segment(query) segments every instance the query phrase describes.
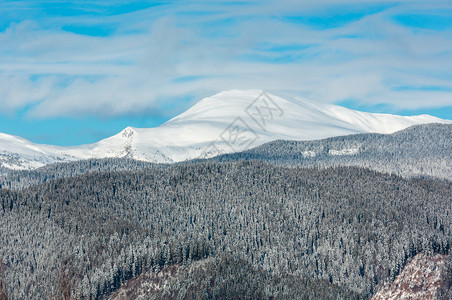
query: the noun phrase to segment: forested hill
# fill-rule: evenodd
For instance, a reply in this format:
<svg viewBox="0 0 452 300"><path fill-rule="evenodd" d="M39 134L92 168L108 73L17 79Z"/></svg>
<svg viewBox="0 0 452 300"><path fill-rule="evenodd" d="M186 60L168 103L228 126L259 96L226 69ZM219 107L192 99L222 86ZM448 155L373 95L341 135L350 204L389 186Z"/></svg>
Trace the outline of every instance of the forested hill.
<svg viewBox="0 0 452 300"><path fill-rule="evenodd" d="M395 174L407 177L436 177L448 179L452 179L452 125L438 124L428 124L415 126L389 135L377 134L361 134L345 136L313 141L279 141L271 142L244 152L222 155L209 160L216 161L227 161L258 160L277 165L292 166L322 167L337 166L351 166L366 167L382 172ZM139 161L128 158L109 158L84 160L66 163L59 163L28 171L0 170L0 188L7 188L18 189L56 179L71 177L93 172L118 171L136 171L151 168L167 168L170 164L158 164ZM191 164L205 160L192 160L181 164Z"/></svg>
<svg viewBox="0 0 452 300"><path fill-rule="evenodd" d="M0 189L0 256L3 275L2 286L10 299L51 299L68 293L81 299L104 299L128 280L145 271L165 269L169 265L191 266L193 262L206 260L228 261L233 268L217 269L208 261L205 270L213 273L205 274L206 281L216 274L228 278L231 291L241 291L244 277L240 277L245 269L247 282L253 283L252 295L262 295L263 298L315 298L320 285L333 299L369 298L384 282L395 278L407 261L419 252L449 254L452 242L451 197L452 183L446 180L408 179L356 167L339 167L326 169L286 168L258 162L206 162L136 171L92 173L73 178L59 179L18 191ZM194 296L221 295L222 285L214 280L197 294L190 286L196 285L191 277L168 285L168 288L184 285Z"/></svg>
<svg viewBox="0 0 452 300"><path fill-rule="evenodd" d="M370 168L382 172L391 173L407 177L416 176L429 176L452 179L452 124L428 124L409 127L409 128L389 135L381 134L360 134L344 136L312 141L280 141L270 142L244 152L227 154L211 159L215 161L226 161L257 160L279 165L294 166L319 166L323 167L334 166L357 166Z"/></svg>
<svg viewBox="0 0 452 300"><path fill-rule="evenodd" d="M158 164L140 161L128 158L107 158L105 159L93 159L64 163L59 163L53 164L33 170L14 170L0 169L0 188L15 189L19 189L47 182L58 179L76 177L84 174L114 171L136 171L145 170L149 168L164 168L168 166L164 164Z"/></svg>

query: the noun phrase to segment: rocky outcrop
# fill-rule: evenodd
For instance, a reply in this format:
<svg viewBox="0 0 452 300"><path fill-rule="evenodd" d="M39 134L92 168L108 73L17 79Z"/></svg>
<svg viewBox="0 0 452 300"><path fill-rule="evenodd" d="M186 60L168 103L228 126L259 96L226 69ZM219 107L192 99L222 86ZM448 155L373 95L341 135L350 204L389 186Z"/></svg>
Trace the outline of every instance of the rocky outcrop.
<svg viewBox="0 0 452 300"><path fill-rule="evenodd" d="M451 292L451 286L452 284L450 275L450 259L445 255L439 255L431 256L421 253L414 257L405 267L402 271L391 284L384 287L372 297L372 300L391 300L395 299L424 300L449 299Z"/></svg>

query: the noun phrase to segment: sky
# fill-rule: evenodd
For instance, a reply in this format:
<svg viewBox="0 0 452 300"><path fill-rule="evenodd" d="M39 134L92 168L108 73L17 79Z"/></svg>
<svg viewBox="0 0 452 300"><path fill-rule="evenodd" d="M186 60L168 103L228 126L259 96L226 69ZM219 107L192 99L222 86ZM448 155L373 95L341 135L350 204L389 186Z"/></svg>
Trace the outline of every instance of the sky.
<svg viewBox="0 0 452 300"><path fill-rule="evenodd" d="M94 142L117 133L127 126L140 127L155 127L181 113L202 98L230 89L260 89L272 92L284 91L305 97L315 102L333 103L365 111L409 115L426 113L452 120L452 1L368 1L364 0L252 1L57 1L4 1L0 3L0 132L21 136L34 142L61 145L76 145Z"/></svg>

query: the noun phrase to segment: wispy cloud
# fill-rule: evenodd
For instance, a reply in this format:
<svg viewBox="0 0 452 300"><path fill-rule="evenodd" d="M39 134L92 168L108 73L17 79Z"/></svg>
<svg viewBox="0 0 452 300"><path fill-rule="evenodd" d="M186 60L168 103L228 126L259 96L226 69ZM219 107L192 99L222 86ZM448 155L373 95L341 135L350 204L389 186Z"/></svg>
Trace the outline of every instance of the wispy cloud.
<svg viewBox="0 0 452 300"><path fill-rule="evenodd" d="M0 82L0 106L8 113L27 108L30 117L77 116L94 115L115 116L146 111L152 113L189 95L200 97L229 88L258 88L270 90L291 90L317 101L338 102L352 99L367 104L385 104L400 109L432 108L452 105L452 48L451 27L452 5L445 1L343 1L339 2L330 0L296 2L285 0L281 1L204 1L120 2L93 1L78 5L63 1L7 1L0 4ZM188 103L183 102L178 109L183 110Z"/></svg>

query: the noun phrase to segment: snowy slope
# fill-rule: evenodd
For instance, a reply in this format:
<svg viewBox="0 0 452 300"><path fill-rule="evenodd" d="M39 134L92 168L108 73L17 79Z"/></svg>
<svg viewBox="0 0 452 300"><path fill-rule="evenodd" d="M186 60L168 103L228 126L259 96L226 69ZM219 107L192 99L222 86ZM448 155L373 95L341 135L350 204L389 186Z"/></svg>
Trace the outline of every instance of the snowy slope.
<svg viewBox="0 0 452 300"><path fill-rule="evenodd" d="M427 115L409 117L361 112L333 105L315 104L305 99L297 97L284 98L257 90L233 90L220 93L202 100L188 110L158 127L143 129L128 127L116 135L93 144L71 147L61 147L35 144L22 138L0 133L0 166L12 169L31 169L55 162L70 161L92 158L127 157L146 161L168 163L181 161L189 159L210 157L222 153L241 151L276 139L295 140L310 140L357 133L373 132L380 133L391 133L413 125L429 123L452 123L452 122Z"/></svg>

